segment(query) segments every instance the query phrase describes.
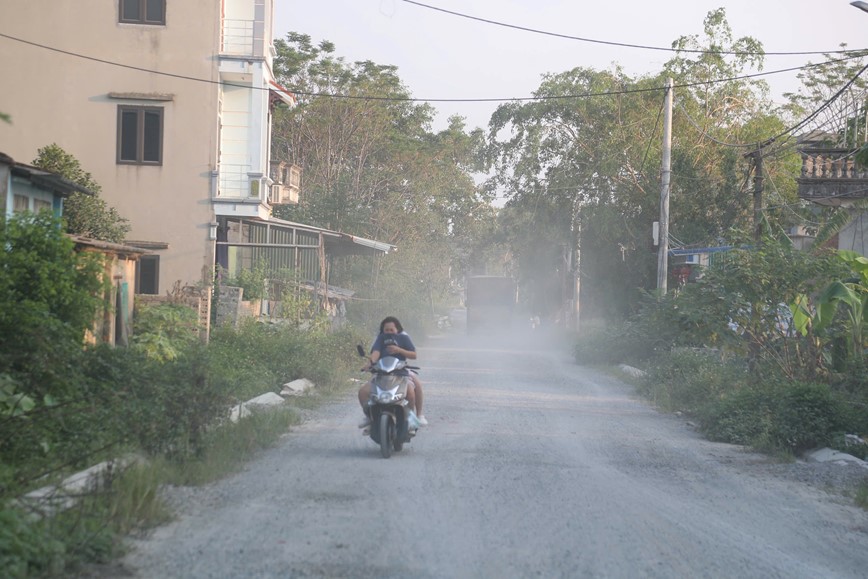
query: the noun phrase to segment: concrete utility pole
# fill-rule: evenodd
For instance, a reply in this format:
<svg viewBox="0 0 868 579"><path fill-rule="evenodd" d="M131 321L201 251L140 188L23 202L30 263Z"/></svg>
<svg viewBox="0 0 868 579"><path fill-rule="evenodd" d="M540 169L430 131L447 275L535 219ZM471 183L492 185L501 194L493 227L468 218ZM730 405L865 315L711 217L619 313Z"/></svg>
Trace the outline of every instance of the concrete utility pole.
<svg viewBox="0 0 868 579"><path fill-rule="evenodd" d="M663 144L661 182L660 213L658 247L658 258L657 287L661 294L666 294L668 277L668 259L669 201L671 170L672 111L674 86L673 79L669 77L667 81L664 108Z"/></svg>
<svg viewBox="0 0 868 579"><path fill-rule="evenodd" d="M759 248L762 242L763 222L762 208L763 182L764 178L763 173L764 168L763 166L762 145L753 154L755 162L755 173L753 199L754 205L754 240L757 248Z"/></svg>
<svg viewBox="0 0 868 579"><path fill-rule="evenodd" d="M762 208L763 180L763 158L762 151L763 147L761 143L754 152L748 154L754 158L754 188L753 193L754 213L753 217L754 225L754 249L758 250L762 244L763 221ZM754 330L759 325L760 307L758 303L754 301L751 305L751 329L749 333L750 339L748 357L748 368L751 373L755 372L760 355L760 342Z"/></svg>

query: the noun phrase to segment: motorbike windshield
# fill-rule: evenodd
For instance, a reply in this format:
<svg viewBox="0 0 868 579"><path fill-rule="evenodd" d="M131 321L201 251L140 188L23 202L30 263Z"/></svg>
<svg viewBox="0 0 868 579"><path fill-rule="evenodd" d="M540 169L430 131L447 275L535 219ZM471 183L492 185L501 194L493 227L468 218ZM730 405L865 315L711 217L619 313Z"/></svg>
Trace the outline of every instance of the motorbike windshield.
<svg viewBox="0 0 868 579"><path fill-rule="evenodd" d="M406 362L395 357L391 356L385 356L378 360L375 366L376 370L386 373L394 372L402 369L406 366Z"/></svg>

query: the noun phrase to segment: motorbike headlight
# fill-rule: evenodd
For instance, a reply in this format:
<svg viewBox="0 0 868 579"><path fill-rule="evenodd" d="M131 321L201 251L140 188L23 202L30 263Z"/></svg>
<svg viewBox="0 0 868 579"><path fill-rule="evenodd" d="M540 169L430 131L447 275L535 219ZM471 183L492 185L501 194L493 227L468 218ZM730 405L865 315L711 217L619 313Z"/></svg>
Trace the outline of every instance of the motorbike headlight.
<svg viewBox="0 0 868 579"><path fill-rule="evenodd" d="M395 393L388 391L380 391L377 396L377 402L385 404L393 403L399 401L403 398L403 395L399 393Z"/></svg>

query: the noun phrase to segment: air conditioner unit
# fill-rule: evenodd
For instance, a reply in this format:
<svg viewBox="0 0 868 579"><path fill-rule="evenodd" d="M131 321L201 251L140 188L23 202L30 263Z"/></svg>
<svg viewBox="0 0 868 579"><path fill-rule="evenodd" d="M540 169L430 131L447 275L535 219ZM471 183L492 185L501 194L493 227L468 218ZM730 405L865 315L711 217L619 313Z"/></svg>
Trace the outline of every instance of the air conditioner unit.
<svg viewBox="0 0 868 579"><path fill-rule="evenodd" d="M271 184L269 192L269 203L274 204L280 203L280 201L282 185L278 184Z"/></svg>
<svg viewBox="0 0 868 579"><path fill-rule="evenodd" d="M278 184L271 185L271 195L270 202L272 205L287 204L298 204L299 198L299 193L298 189L290 186Z"/></svg>
<svg viewBox="0 0 868 579"><path fill-rule="evenodd" d="M285 184L295 188L296 190L300 190L301 167L292 164L289 168L287 177Z"/></svg>

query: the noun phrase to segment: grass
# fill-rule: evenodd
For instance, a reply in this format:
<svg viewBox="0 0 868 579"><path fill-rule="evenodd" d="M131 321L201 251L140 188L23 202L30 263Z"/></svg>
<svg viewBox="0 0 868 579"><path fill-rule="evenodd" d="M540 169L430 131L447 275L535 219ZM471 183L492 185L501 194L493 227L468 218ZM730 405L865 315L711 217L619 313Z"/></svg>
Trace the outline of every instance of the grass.
<svg viewBox="0 0 868 579"><path fill-rule="evenodd" d="M234 423L229 423L208 433L205 443L205 449L201 456L188 460L183 463L171 465L165 481L171 484L193 486L204 484L217 480L236 471L258 451L273 446L282 435L299 422L299 413L292 406L256 412Z"/></svg>
<svg viewBox="0 0 868 579"><path fill-rule="evenodd" d="M867 481L860 484L856 492L854 499L855 504L864 510L868 510L868 481Z"/></svg>
<svg viewBox="0 0 868 579"><path fill-rule="evenodd" d="M216 481L238 470L261 451L272 446L300 420L300 409L312 409L346 391L347 387L342 386L325 389L291 399L285 405L256 412L234 423L230 421L206 434L202 452L197 456L175 461L162 457L136 463L114 477L103 490L83 497L73 508L47 519L34 519L21 510L0 507L0 568L5 569L3 575L11 578L46 577L64 577L95 564L106 563L124 554L122 537L164 524L173 518L172 509L160 498L160 488L166 485L196 486Z"/></svg>

